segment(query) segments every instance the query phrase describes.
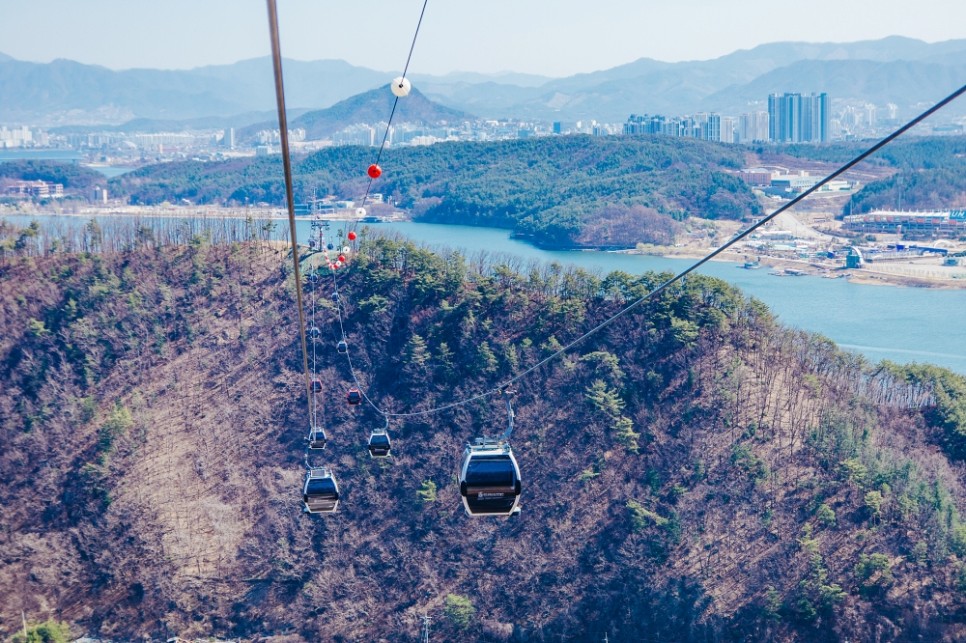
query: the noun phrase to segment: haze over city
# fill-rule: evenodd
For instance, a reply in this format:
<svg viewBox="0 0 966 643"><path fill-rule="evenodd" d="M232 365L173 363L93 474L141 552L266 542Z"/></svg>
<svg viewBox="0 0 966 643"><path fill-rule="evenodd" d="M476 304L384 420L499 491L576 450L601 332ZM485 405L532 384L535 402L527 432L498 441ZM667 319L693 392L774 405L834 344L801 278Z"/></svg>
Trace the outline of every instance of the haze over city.
<svg viewBox="0 0 966 643"><path fill-rule="evenodd" d="M900 0L861 0L844 5L830 0L818 0L793 13L764 0L725 4L706 0L688 0L661 4L608 0L592 3L564 0L550 4L496 0L487 3L429 2L411 65L411 73L443 74L458 71L493 73L508 71L558 77L610 68L645 57L664 61L705 60L775 41L852 42L898 35L933 42L966 37L966 4L941 0L925 0L914 4ZM163 3L93 0L80 3L63 0L6 3L4 23L20 27L6 30L0 52L21 60L47 62L60 57L115 69L143 68L183 69L266 56L269 52L265 2L261 0L169 0ZM341 59L355 65L386 71L402 69L423 4L420 0L376 0L365 3L339 3L304 0L282 0L279 4L283 55L300 60Z"/></svg>

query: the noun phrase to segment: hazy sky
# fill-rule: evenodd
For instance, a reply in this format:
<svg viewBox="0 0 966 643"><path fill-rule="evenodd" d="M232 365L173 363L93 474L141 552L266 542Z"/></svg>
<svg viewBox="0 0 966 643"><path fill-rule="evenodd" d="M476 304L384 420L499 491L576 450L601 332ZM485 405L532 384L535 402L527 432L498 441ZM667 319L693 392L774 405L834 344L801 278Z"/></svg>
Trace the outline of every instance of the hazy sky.
<svg viewBox="0 0 966 643"><path fill-rule="evenodd" d="M664 2L641 0L546 1L522 0L429 0L409 73L485 72L516 71L557 77L609 68L646 57L667 61L702 60L776 41L849 42L901 35L932 42L966 37L966 0L816 0L791 4L765 0L668 0ZM0 51L21 60L45 62L61 57L118 69L141 67L172 69L229 63L270 54L265 0L1 0L0 11L3 21ZM278 0L283 56L302 60L339 59L380 71L400 70L404 64L424 0Z"/></svg>

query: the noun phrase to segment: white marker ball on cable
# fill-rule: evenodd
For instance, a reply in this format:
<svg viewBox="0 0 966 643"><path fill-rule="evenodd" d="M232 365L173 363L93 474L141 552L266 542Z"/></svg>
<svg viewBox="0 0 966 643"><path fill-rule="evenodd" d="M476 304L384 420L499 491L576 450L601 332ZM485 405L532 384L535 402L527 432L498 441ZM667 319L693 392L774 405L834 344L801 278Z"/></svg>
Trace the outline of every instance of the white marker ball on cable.
<svg viewBox="0 0 966 643"><path fill-rule="evenodd" d="M403 77L396 77L392 82L390 86L392 93L397 97L405 97L411 92L411 84L409 80Z"/></svg>
<svg viewBox="0 0 966 643"><path fill-rule="evenodd" d="M349 254L351 250L352 249L348 246L343 246L342 251L343 254Z"/></svg>
<svg viewBox="0 0 966 643"><path fill-rule="evenodd" d="M356 209L356 215L360 217L364 217L366 216L366 212L365 208L361 207Z"/></svg>

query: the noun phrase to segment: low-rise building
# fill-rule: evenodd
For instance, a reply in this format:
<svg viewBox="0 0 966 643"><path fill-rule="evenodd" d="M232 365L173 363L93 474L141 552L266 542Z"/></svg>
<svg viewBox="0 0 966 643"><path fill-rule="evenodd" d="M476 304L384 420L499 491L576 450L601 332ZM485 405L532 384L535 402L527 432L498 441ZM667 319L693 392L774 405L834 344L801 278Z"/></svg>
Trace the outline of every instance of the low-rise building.
<svg viewBox="0 0 966 643"><path fill-rule="evenodd" d="M844 217L844 229L857 232L903 234L913 236L925 235L936 236L955 236L966 235L966 210L930 211L905 211L875 210L868 213L848 215Z"/></svg>
<svg viewBox="0 0 966 643"><path fill-rule="evenodd" d="M740 170L738 174L741 179L749 185L765 187L770 185L772 178L775 174L775 171L767 168L755 167L757 168L747 168Z"/></svg>
<svg viewBox="0 0 966 643"><path fill-rule="evenodd" d="M45 182L40 180L34 181L17 181L6 189L6 194L9 196L38 199L55 198L63 198L64 194L64 188L62 184Z"/></svg>

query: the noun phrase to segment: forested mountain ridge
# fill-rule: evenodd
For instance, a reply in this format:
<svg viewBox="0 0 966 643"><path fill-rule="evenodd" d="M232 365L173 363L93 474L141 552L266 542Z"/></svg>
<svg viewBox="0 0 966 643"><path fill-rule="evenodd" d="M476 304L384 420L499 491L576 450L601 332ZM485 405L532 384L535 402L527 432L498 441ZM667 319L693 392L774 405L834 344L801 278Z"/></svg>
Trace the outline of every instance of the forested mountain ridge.
<svg viewBox="0 0 966 643"><path fill-rule="evenodd" d="M609 640L957 640L966 635L966 529L962 522L966 381L942 369L869 364L816 336L781 328L764 307L717 280L693 275L517 383L515 448L524 474L523 514L513 521L467 518L460 506L454 471L464 440L501 431L506 419L498 399L481 400L440 413L392 421L395 456L386 464L368 459L364 439L383 419L365 407L352 411L341 402L351 380L344 361L331 347L338 335L329 279L306 281L306 303L324 338L317 353L330 446L321 457L336 470L345 497L338 514L327 518L302 516L298 507L306 416L293 288L283 249L257 240L210 244L201 232L173 247L132 230L125 251L36 257L22 244L0 262L0 435L0 525L0 624L17 624L19 613L74 623L74 630L121 640L208 635L253 639L285 633L284 641L417 640L422 613L432 614L434 638L484 641ZM422 411L486 391L537 362L663 281L662 275L591 275L555 266L523 266L433 253L393 239L365 239L339 281L351 354L369 394L389 412ZM316 257L308 255L302 267L311 275Z"/></svg>
<svg viewBox="0 0 966 643"><path fill-rule="evenodd" d="M804 161L821 161L822 167L811 170L818 176L831 172L869 148L869 142L851 142L828 145L734 146L681 138L646 136L595 137L565 136L486 143L450 143L386 150L381 159L383 174L371 187L421 221L509 228L519 237L547 247L627 248L643 242L671 246L681 229L680 222L690 217L740 220L761 214L763 209L749 187L737 177L736 170L759 163L796 167ZM892 176L861 186L844 213L875 209L945 209L966 207L966 175L962 150L966 137L902 137L857 167L844 178L866 182L871 167L874 174ZM279 156L210 163L191 161L150 166L111 180L109 190L137 204L176 202L245 204L263 202L281 207L285 203ZM304 203L319 194L361 199L369 182L364 170L372 160L370 148L341 147L327 149L298 160L294 165L296 203Z"/></svg>
<svg viewBox="0 0 966 643"><path fill-rule="evenodd" d="M744 165L743 149L695 140L656 137L611 137L565 136L484 143L440 143L433 146L387 149L382 156L383 175L371 187L424 221L509 228L540 245L559 247L633 247L637 242L670 243L680 220L692 216L715 219L739 219L762 211L749 187L733 173ZM279 157L211 163L185 162L152 166L112 179L109 190L140 205L187 199L196 203L256 203L285 204ZM371 163L371 150L359 146L324 149L294 164L296 202L304 203L315 195L334 194L361 200L369 181L364 169Z"/></svg>
<svg viewBox="0 0 966 643"><path fill-rule="evenodd" d="M386 151L383 176L372 189L388 190L387 195L421 220L507 227L541 245L572 247L628 247L640 242L670 245L680 230L679 222L689 217L741 219L761 212L748 187L732 176L735 168L757 165L807 168L815 176L829 173L869 148L869 142L845 142L828 145L722 146L696 141L647 137L563 138L497 143L467 143ZM862 187L843 208L842 215L876 209L941 210L966 208L966 158L962 153L966 137L901 137L844 176ZM189 161L150 166L111 180L109 190L138 204L177 202L242 204L263 202L282 207L284 192L278 156L211 163ZM295 165L297 203L323 193L358 199L367 183L358 170L372 160L366 148L347 147L328 150L299 160ZM100 173L78 165L47 161L21 161L0 164L0 180L41 180L63 184L68 198L87 198L91 187L106 181ZM872 175L886 177L866 183Z"/></svg>

